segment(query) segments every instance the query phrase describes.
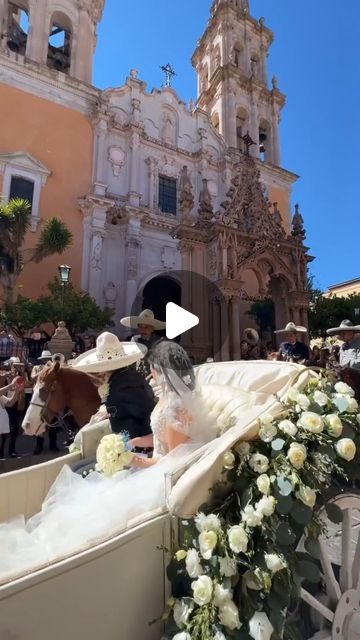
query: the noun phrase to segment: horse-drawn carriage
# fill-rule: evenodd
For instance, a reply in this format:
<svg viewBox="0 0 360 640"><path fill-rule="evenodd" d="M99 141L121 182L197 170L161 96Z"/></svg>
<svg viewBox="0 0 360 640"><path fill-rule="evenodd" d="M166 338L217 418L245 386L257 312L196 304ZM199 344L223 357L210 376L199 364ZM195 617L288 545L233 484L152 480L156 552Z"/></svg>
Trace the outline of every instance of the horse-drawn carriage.
<svg viewBox="0 0 360 640"><path fill-rule="evenodd" d="M276 415L281 408L279 400L294 385L300 389L309 381L312 372L294 364L271 362L234 362L204 364L196 370L198 387L214 420L224 427L222 436L194 452L165 478L168 507L138 516L110 537L94 540L90 548L77 549L70 557L63 557L52 564L34 569L19 568L17 575L0 578L0 640L59 640L68 639L105 640L159 640L164 632L161 616L170 595L170 585L167 580L166 570L176 548L181 521L196 515L199 508L209 497L209 489L216 484L223 470L224 455L242 442L257 438L261 416ZM354 489L337 492L332 501L344 514L341 524L331 524L332 537L320 541L321 584L317 591L302 590L302 600L313 614L308 616L311 623L304 638L308 640L358 640L360 636L360 545L358 538L360 499ZM0 476L0 523L23 514L28 518L38 512L52 484L64 465L72 465L94 454L101 437L109 431L105 422L83 431L81 452L76 452L46 463ZM251 637L265 638L269 636L259 635Z"/></svg>

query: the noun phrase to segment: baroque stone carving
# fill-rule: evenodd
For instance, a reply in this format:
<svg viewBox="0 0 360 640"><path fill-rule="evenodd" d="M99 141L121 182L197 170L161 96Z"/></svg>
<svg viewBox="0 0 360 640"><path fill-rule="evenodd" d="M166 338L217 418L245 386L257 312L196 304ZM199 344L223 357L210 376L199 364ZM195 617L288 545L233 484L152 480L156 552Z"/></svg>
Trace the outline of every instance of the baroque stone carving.
<svg viewBox="0 0 360 640"><path fill-rule="evenodd" d="M302 240L305 240L306 236L306 231L304 225L304 221L299 209L299 205L297 203L295 206L295 213L292 220L292 228L291 235L295 238Z"/></svg>
<svg viewBox="0 0 360 640"><path fill-rule="evenodd" d="M119 147L110 147L108 154L108 159L111 164L114 177L118 177L119 176L122 168L125 164L126 160L126 155L124 151Z"/></svg>
<svg viewBox="0 0 360 640"><path fill-rule="evenodd" d="M218 268L218 254L217 247L215 244L211 244L208 249L208 276L213 277L217 276Z"/></svg>
<svg viewBox="0 0 360 640"><path fill-rule="evenodd" d="M194 204L194 198L191 180L188 174L188 170L187 166L184 166L181 175L179 183L180 201L180 208L181 218L183 222L190 222L192 218L191 214Z"/></svg>
<svg viewBox="0 0 360 640"><path fill-rule="evenodd" d="M102 266L102 245L103 241L102 237L100 233L95 233L93 240L92 266L93 269L97 271L101 270Z"/></svg>
<svg viewBox="0 0 360 640"><path fill-rule="evenodd" d="M213 219L214 215L212 201L210 192L208 186L208 180L204 178L202 181L202 189L200 192L198 213L199 215L198 219L200 223L210 223Z"/></svg>
<svg viewBox="0 0 360 640"><path fill-rule="evenodd" d="M275 214L269 211L269 203L264 194L260 178L260 172L254 160L248 155L243 155L240 160L235 166L231 186L228 192L226 201L220 206L225 210L219 219L222 224L233 227L260 240L266 241L267 245L275 244L286 237L278 209Z"/></svg>
<svg viewBox="0 0 360 640"><path fill-rule="evenodd" d="M163 142L172 146L176 146L176 127L175 118L168 112L170 111L165 111L163 115L162 138Z"/></svg>

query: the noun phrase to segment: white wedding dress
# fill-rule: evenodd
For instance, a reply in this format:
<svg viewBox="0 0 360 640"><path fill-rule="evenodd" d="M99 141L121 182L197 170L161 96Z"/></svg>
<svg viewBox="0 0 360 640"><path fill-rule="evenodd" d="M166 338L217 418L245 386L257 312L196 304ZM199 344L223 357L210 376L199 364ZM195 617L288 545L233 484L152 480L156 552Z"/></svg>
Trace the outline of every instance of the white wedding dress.
<svg viewBox="0 0 360 640"><path fill-rule="evenodd" d="M147 469L124 471L109 479L95 471L85 478L75 474L67 465L63 468L44 501L41 511L26 522L23 515L0 525L0 583L26 574L89 548L95 544L109 539L127 529L131 522L147 514L161 513L166 508L165 475L187 458L193 451L216 437L215 427L208 421L201 401L195 392L179 397L174 392L163 395L153 412L151 422L154 439L154 457L159 459L157 464ZM187 434L189 441L169 453L166 436L166 425Z"/></svg>

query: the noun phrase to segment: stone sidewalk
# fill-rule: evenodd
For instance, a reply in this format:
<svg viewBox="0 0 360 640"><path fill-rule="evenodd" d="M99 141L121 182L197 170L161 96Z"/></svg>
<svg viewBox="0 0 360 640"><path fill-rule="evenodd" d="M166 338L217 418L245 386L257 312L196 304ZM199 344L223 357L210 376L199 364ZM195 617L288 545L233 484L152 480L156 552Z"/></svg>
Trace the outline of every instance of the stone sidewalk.
<svg viewBox="0 0 360 640"><path fill-rule="evenodd" d="M45 438L44 451L41 455L32 455L36 445L35 438L23 435L18 437L16 449L20 457L21 458L8 458L4 461L0 461L0 474L6 473L30 466L36 465L63 455L69 451L64 445L65 433L59 433L57 439L59 449L58 453L49 451L49 446L48 437Z"/></svg>

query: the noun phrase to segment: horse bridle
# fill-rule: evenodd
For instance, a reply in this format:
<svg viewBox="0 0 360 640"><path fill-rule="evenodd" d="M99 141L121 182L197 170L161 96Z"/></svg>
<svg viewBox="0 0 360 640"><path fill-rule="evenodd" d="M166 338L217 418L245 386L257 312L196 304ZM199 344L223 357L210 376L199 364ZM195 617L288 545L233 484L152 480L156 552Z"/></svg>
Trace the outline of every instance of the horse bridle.
<svg viewBox="0 0 360 640"><path fill-rule="evenodd" d="M36 407L41 408L40 417L42 426L43 425L49 428L55 428L59 427L69 436L73 434L67 425L66 426L65 418L72 414L70 410L62 416L58 416L57 421L49 423L45 416L51 397L51 396L56 387L56 380L54 380L51 385L46 396L44 403L40 404L31 400L30 401L29 405ZM40 429L41 424L38 429L35 434L36 435ZM41 389L39 393L41 399ZM56 417L56 414L53 415Z"/></svg>

